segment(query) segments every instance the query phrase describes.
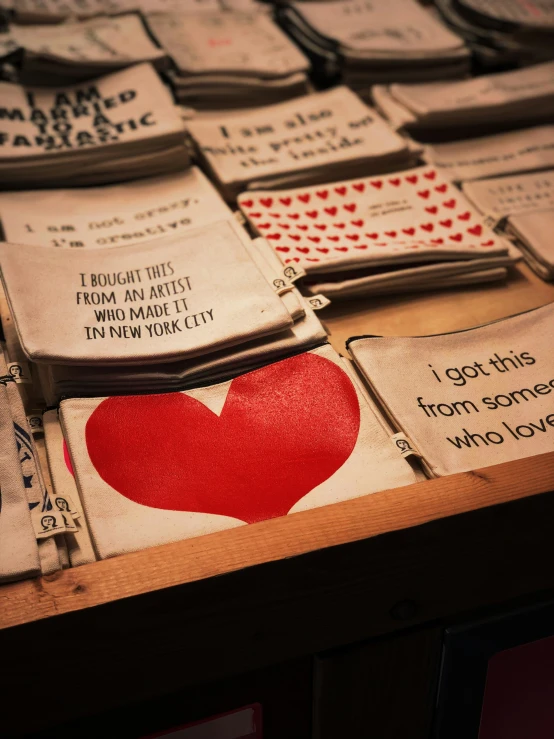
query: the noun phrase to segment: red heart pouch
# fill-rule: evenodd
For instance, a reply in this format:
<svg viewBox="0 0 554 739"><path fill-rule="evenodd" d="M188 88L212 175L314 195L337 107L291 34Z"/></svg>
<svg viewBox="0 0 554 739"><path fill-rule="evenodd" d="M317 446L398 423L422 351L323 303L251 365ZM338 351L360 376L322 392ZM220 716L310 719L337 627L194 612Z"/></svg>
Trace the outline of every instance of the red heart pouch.
<svg viewBox="0 0 554 739"><path fill-rule="evenodd" d="M166 510L200 512L231 516L250 523L286 514L295 503L334 474L349 458L357 441L360 423L360 410L357 394L347 374L335 362L307 352L239 377L232 381L222 410L219 416L198 400L183 393L108 398L99 404L87 421L85 433L89 456L100 477L123 496L139 504Z"/></svg>

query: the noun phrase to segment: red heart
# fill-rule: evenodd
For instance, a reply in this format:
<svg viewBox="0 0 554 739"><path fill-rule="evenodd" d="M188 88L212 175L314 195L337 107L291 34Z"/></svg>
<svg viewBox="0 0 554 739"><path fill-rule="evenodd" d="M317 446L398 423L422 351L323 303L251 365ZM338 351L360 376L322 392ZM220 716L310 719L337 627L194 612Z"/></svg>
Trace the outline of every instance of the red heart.
<svg viewBox="0 0 554 739"><path fill-rule="evenodd" d="M363 183L357 183L359 184L354 184L353 187L356 191L361 192L363 192L365 189L365 184Z"/></svg>
<svg viewBox="0 0 554 739"><path fill-rule="evenodd" d="M495 240L489 240L489 241L481 243L481 246L487 247L489 246L493 246L495 242L493 241Z"/></svg>
<svg viewBox="0 0 554 739"><path fill-rule="evenodd" d="M467 231L472 234L477 236L481 235L482 231L482 226L480 225L476 225L476 226L468 228Z"/></svg>
<svg viewBox="0 0 554 739"><path fill-rule="evenodd" d="M268 208L272 206L273 200L272 198L262 198L261 197L260 202L263 206Z"/></svg>
<svg viewBox="0 0 554 739"><path fill-rule="evenodd" d="M377 189L381 189L382 185L383 184L381 180L377 180L379 181L370 181L371 186L372 186Z"/></svg>
<svg viewBox="0 0 554 739"><path fill-rule="evenodd" d="M317 236L308 236L308 239L316 243L319 243L321 240L321 238Z"/></svg>
<svg viewBox="0 0 554 739"><path fill-rule="evenodd" d="M435 191L443 193L446 192L447 188L447 184L443 184L435 187Z"/></svg>
<svg viewBox="0 0 554 739"><path fill-rule="evenodd" d="M448 220L440 221L439 220L440 225L444 227L449 228L452 226L452 220L450 219L446 219Z"/></svg>
<svg viewBox="0 0 554 739"><path fill-rule="evenodd" d="M299 218L299 214L297 213L290 213L292 214L287 214L288 217L295 220Z"/></svg>
<svg viewBox="0 0 554 739"><path fill-rule="evenodd" d="M345 187L337 187L333 189L340 195L345 195L347 191L347 188Z"/></svg>
<svg viewBox="0 0 554 739"><path fill-rule="evenodd" d="M461 241L463 237L461 233L457 233L459 234L450 235L449 238L452 240L459 242Z"/></svg>
<svg viewBox="0 0 554 739"><path fill-rule="evenodd" d="M310 249L307 247L296 247L296 250L301 253L305 254L309 253Z"/></svg>
<svg viewBox="0 0 554 739"><path fill-rule="evenodd" d="M348 234L344 235L350 240L356 241L359 240L359 235L355 234Z"/></svg>
<svg viewBox="0 0 554 739"><path fill-rule="evenodd" d="M327 225L323 224L314 224L314 227L320 230L325 230L327 229Z"/></svg>
<svg viewBox="0 0 554 739"><path fill-rule="evenodd" d="M378 233L374 233L376 232L372 233L366 233L365 236L370 237L368 238L374 239L378 238Z"/></svg>
<svg viewBox="0 0 554 739"><path fill-rule="evenodd" d="M293 262L299 263L300 261L300 259L296 257L295 257L284 260L286 265L292 261Z"/></svg>
<svg viewBox="0 0 554 739"><path fill-rule="evenodd" d="M316 195L320 198L323 199L327 199L328 195L328 190L325 190L321 191L316 191Z"/></svg>
<svg viewBox="0 0 554 739"><path fill-rule="evenodd" d="M290 197L285 197L287 198L279 198L279 200L283 205L288 206L290 205L292 200Z"/></svg>
<svg viewBox="0 0 554 739"><path fill-rule="evenodd" d="M394 179L389 179L389 183L394 186L397 187L401 184L401 182L400 178L392 178Z"/></svg>
<svg viewBox="0 0 554 739"><path fill-rule="evenodd" d="M415 229L413 228L409 228L405 229L402 229L402 232L406 234L411 236L415 234Z"/></svg>
<svg viewBox="0 0 554 739"><path fill-rule="evenodd" d="M351 381L342 369L329 360L314 354L301 354L238 377L231 384L222 410L219 416L196 399L181 393L112 397L103 401L90 416L85 429L86 446L92 463L101 478L124 497L141 505L164 510L199 512L233 517L249 523L286 514L294 504L340 469L350 457L358 438L360 419L358 398Z"/></svg>
<svg viewBox="0 0 554 739"><path fill-rule="evenodd" d="M425 207L425 211L430 213L432 214L436 214L438 209L437 206L428 206L430 207Z"/></svg>
<svg viewBox="0 0 554 739"><path fill-rule="evenodd" d="M426 174L425 172L423 176L427 179L430 180L434 180L436 176L436 172L435 171L431 171L427 173Z"/></svg>
<svg viewBox="0 0 554 739"><path fill-rule="evenodd" d="M327 208L324 208L324 211L328 214L332 216L335 216L337 212L337 207L331 207Z"/></svg>
<svg viewBox="0 0 554 739"><path fill-rule="evenodd" d="M258 218L261 217L261 213L257 212L256 213L252 212L248 214L248 217L254 218Z"/></svg>
<svg viewBox="0 0 554 739"><path fill-rule="evenodd" d="M306 258L306 261L311 262L318 262L321 260L318 258Z"/></svg>
<svg viewBox="0 0 554 739"><path fill-rule="evenodd" d="M274 240L278 240L281 238L281 234L279 233L275 233L277 234L268 234L266 238L269 239Z"/></svg>
<svg viewBox="0 0 554 739"><path fill-rule="evenodd" d="M290 225L288 224L282 223L284 224L279 223L278 226L283 229L288 230L290 229Z"/></svg>
<svg viewBox="0 0 554 739"><path fill-rule="evenodd" d="M316 218L318 214L318 212L319 211L316 210L312 211L306 212L306 215L311 218Z"/></svg>
<svg viewBox="0 0 554 739"><path fill-rule="evenodd" d="M306 203L308 203L310 199L310 194L301 194L303 195L298 195L298 199L303 202Z"/></svg>
<svg viewBox="0 0 554 739"><path fill-rule="evenodd" d="M315 249L319 252L324 253L326 254L329 253L329 248L318 247Z"/></svg>
<svg viewBox="0 0 554 739"><path fill-rule="evenodd" d="M434 228L434 226L432 223L428 223L426 224L421 224L421 228L426 231L428 232L432 232Z"/></svg>
<svg viewBox="0 0 554 739"><path fill-rule="evenodd" d="M348 251L348 247L335 247L335 250L338 251L342 252L346 252Z"/></svg>
<svg viewBox="0 0 554 739"><path fill-rule="evenodd" d="M279 213L268 213L268 214L270 217L279 218L281 217L281 214Z"/></svg>
<svg viewBox="0 0 554 739"><path fill-rule="evenodd" d="M465 212L465 213L458 215L458 219L465 221L469 220L471 215L471 213L469 212Z"/></svg>
<svg viewBox="0 0 554 739"><path fill-rule="evenodd" d="M360 219L358 220L353 220L351 221L352 225L359 227L362 227L364 223L364 221Z"/></svg>
<svg viewBox="0 0 554 739"><path fill-rule="evenodd" d="M436 244L443 244L444 242L445 241L441 238L437 238L439 239L433 239L432 238L431 243Z"/></svg>
<svg viewBox="0 0 554 739"><path fill-rule="evenodd" d="M332 241L337 242L339 241L339 237L337 236L327 236L327 239Z"/></svg>
<svg viewBox="0 0 554 739"><path fill-rule="evenodd" d="M262 229L267 229L271 227L271 224L269 223L265 223L263 224L259 224L258 223L257 228Z"/></svg>
<svg viewBox="0 0 554 739"><path fill-rule="evenodd" d="M448 201L443 202L443 206L449 208L454 208L456 204L456 200L455 199L451 199Z"/></svg>
<svg viewBox="0 0 554 739"><path fill-rule="evenodd" d="M430 196L430 191L428 190L424 190L426 191L418 191L417 194L420 197L426 199Z"/></svg>
<svg viewBox="0 0 554 739"><path fill-rule="evenodd" d="M241 202L241 206L244 207L248 208L252 207L253 203L253 200L244 200Z"/></svg>
<svg viewBox="0 0 554 739"><path fill-rule="evenodd" d="M290 251L290 249L291 248L287 247L278 246L274 248L278 251L286 253Z"/></svg>
<svg viewBox="0 0 554 739"><path fill-rule="evenodd" d="M290 238L296 241L300 241L301 237L300 235L294 234L289 234L289 238Z"/></svg>
<svg viewBox="0 0 554 739"><path fill-rule="evenodd" d="M407 176L406 179L409 183L413 184L417 183L418 179L417 175L412 175L414 176Z"/></svg>
<svg viewBox="0 0 554 739"><path fill-rule="evenodd" d="M344 209L345 209L350 212L354 212L355 211L357 206L355 205L357 204L354 203L350 204L344 205Z"/></svg>
<svg viewBox="0 0 554 739"><path fill-rule="evenodd" d="M363 250L368 249L368 246L366 245L357 245L353 248Z"/></svg>
<svg viewBox="0 0 554 739"><path fill-rule="evenodd" d="M385 234L386 235L392 238L396 237L397 236L397 232L395 231L390 231L388 232L384 232Z"/></svg>
<svg viewBox="0 0 554 739"><path fill-rule="evenodd" d="M336 228L340 228L341 229L345 228L345 223L337 223L335 224L332 225Z"/></svg>
<svg viewBox="0 0 554 739"><path fill-rule="evenodd" d="M296 227L301 230L306 231L308 230L308 226L307 225L297 224L296 223Z"/></svg>

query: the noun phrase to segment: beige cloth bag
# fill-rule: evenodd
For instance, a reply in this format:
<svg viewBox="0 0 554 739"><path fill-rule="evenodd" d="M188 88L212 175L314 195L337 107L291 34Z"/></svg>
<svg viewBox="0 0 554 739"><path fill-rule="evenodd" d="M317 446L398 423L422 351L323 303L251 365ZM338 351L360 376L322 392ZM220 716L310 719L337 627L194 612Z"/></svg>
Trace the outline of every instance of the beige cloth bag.
<svg viewBox="0 0 554 739"><path fill-rule="evenodd" d="M430 476L440 476L475 469L552 451L554 442L554 414L552 406L554 387L554 302L543 307L472 329L433 336L415 337L356 337L349 340L348 347L359 369L400 434L397 438L406 454L419 454Z"/></svg>
<svg viewBox="0 0 554 739"><path fill-rule="evenodd" d="M254 12L223 12L219 9L213 12L185 13L153 13L148 16L148 24L154 35L175 63L181 74L200 75L223 73L241 75L248 74L266 79L271 79L309 70L310 64L304 55L266 14Z"/></svg>
<svg viewBox="0 0 554 739"><path fill-rule="evenodd" d="M62 249L103 248L128 245L180 233L231 217L231 211L211 183L197 167L192 167L186 171L154 178L148 178L117 185L102 187L0 193L0 214L5 240L14 243L50 246Z"/></svg>
<svg viewBox="0 0 554 739"><path fill-rule="evenodd" d="M37 449L30 425L27 418L17 384L13 382L6 382L4 386L9 405L13 428L27 503L31 512L36 509L47 515L52 509L52 503L43 474ZM61 565L58 553L56 537L50 537L36 541L42 574L50 574L60 569ZM9 377L8 368L4 350L0 354L0 376Z"/></svg>
<svg viewBox="0 0 554 739"><path fill-rule="evenodd" d="M272 364L224 383L173 394L66 400L61 403L60 417L94 544L101 558L320 506L415 481L416 475L391 442L388 428L358 386L347 366L328 344L320 348Z"/></svg>
<svg viewBox="0 0 554 739"><path fill-rule="evenodd" d="M446 143L430 145L425 148L425 157L429 162L442 169L445 174L455 181L464 181L539 170L554 167L554 125L545 125L488 136Z"/></svg>
<svg viewBox="0 0 554 739"><path fill-rule="evenodd" d="M75 21L60 25L13 25L9 27L8 37L14 46L23 50L23 56L21 73L23 81L32 84L61 83L90 78L143 62L151 62L159 69L166 67L169 62L166 52L155 44L149 36L139 16L134 13L111 18L104 17L81 21Z"/></svg>
<svg viewBox="0 0 554 739"><path fill-rule="evenodd" d="M394 133L374 110L365 105L354 93L344 86L241 114L223 115L216 119L199 117L187 122L187 127L201 159L219 185L226 199L232 199L242 190L320 182L358 174L400 167L411 162L412 156L404 140Z"/></svg>
<svg viewBox="0 0 554 739"><path fill-rule="evenodd" d="M267 239L284 264L295 264L309 275L337 272L359 268L465 259L476 260L507 255L507 245L483 224L480 216L461 193L433 167L426 166L383 176L331 183L321 186L274 192L258 191L243 193L238 200L239 207L256 231Z"/></svg>
<svg viewBox="0 0 554 739"><path fill-rule="evenodd" d="M268 335L291 326L293 321L283 302L261 273L229 223L221 222L182 235L142 244L103 250L62 251L31 246L0 244L0 260L3 282L22 347L31 360L46 363L79 364L142 364L196 356Z"/></svg>
<svg viewBox="0 0 554 739"><path fill-rule="evenodd" d="M203 383L217 382L239 373L250 371L262 365L319 345L327 338L326 331L308 303L296 289L292 289L281 297L287 299L287 308L292 315L292 299L302 311L292 327L276 334L192 359L158 365L148 365L127 367L82 367L54 365L43 369L43 386L47 402L52 405L59 403L62 397L89 396L175 390L182 390ZM269 267L277 271L281 264L262 238L252 241L252 248L260 250Z"/></svg>
<svg viewBox="0 0 554 739"><path fill-rule="evenodd" d="M471 202L486 216L489 223L497 224L509 216L530 213L537 210L549 209L554 207L554 169L541 172L486 179L465 183L463 187L464 192Z"/></svg>
<svg viewBox="0 0 554 739"><path fill-rule="evenodd" d="M1 383L0 388L0 494L1 498L0 519L0 582L8 581L37 576L41 573L40 560L24 484L21 465L19 459L9 401L5 385Z"/></svg>
<svg viewBox="0 0 554 739"><path fill-rule="evenodd" d="M184 169L190 163L183 139L184 125L169 91L149 64L141 64L94 80L62 88L28 88L12 83L0 82L0 97L9 114L8 119L3 121L3 144L0 151L0 177L12 187L25 187L100 184Z"/></svg>
<svg viewBox="0 0 554 739"><path fill-rule="evenodd" d="M387 109L387 98L392 99L391 122L413 134L430 136L442 132L454 132L462 137L505 128L510 124L519 126L551 121L554 110L554 62L548 62L510 71L484 75L460 81L423 83L410 85L392 84L380 95L379 106L383 109Z"/></svg>
<svg viewBox="0 0 554 739"><path fill-rule="evenodd" d="M520 248L527 263L542 279L549 280L554 280L554 243L552 237L554 226L554 208L544 210L518 214L509 217L506 226L507 233L513 237Z"/></svg>
<svg viewBox="0 0 554 739"><path fill-rule="evenodd" d="M65 536L70 562L73 567L96 561L95 555L88 527L71 467L71 464L59 422L57 410L50 410L43 415L44 431L48 465L54 490L54 497L60 496L65 499L69 497L73 504L77 514L75 520L78 530L73 532L67 532Z"/></svg>

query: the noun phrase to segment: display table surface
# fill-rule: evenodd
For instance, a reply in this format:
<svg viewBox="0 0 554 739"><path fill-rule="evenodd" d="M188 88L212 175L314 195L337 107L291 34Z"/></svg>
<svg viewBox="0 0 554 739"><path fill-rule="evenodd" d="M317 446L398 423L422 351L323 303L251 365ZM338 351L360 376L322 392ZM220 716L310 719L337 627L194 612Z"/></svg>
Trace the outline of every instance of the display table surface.
<svg viewBox="0 0 554 739"><path fill-rule="evenodd" d="M554 587L551 547L554 495L540 495L554 491L554 451L549 454L383 492L332 505L126 555L47 576L0 587L0 643L4 665L13 664L0 678L6 725L16 727L16 715L10 716L10 702L22 691L42 696L54 710L45 723L85 715L92 710L86 684L102 680L105 709L211 680L396 631ZM420 335L466 328L554 301L554 287L537 278L522 264L506 284L335 304L322 314L336 349L344 352L344 339L359 334ZM173 667L157 673L155 681L141 681L138 668L169 657ZM71 669L79 671L79 681L64 680L64 712L56 703L56 675L71 675ZM50 679L40 678L40 643L55 651L46 662ZM33 726L43 726L45 717L38 714L29 718Z"/></svg>

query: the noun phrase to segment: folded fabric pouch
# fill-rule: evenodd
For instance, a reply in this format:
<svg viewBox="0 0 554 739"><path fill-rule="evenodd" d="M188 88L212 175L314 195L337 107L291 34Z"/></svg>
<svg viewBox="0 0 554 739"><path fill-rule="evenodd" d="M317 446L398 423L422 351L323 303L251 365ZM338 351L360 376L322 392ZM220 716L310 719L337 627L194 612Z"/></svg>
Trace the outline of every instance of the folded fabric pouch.
<svg viewBox="0 0 554 739"><path fill-rule="evenodd" d="M214 187L197 166L182 172L104 187L20 191L0 193L0 216L5 240L12 243L51 246L60 249L105 248L127 245L164 237L230 218L232 213Z"/></svg>
<svg viewBox="0 0 554 739"><path fill-rule="evenodd" d="M554 164L554 125L545 125L470 139L425 146L425 159L441 169L445 175L458 182L552 168Z"/></svg>
<svg viewBox="0 0 554 739"><path fill-rule="evenodd" d="M47 462L54 491L53 497L55 502L58 497L65 501L69 500L73 508L76 530L64 534L70 562L73 567L96 561L96 557L83 509L66 445L58 418L58 410L50 410L43 414L44 431L47 456Z"/></svg>
<svg viewBox="0 0 554 739"><path fill-rule="evenodd" d="M471 470L552 451L554 442L554 302L534 310L471 329L432 336L412 337L354 337L348 341L349 351L382 408L398 432L397 440L405 455L419 455L429 476L440 476Z"/></svg>
<svg viewBox="0 0 554 739"><path fill-rule="evenodd" d="M512 236L521 250L524 258L531 268L544 280L554 280L554 243L552 236L554 225L554 208L546 210L537 211L510 216L507 221L506 228L507 233Z"/></svg>
<svg viewBox="0 0 554 739"><path fill-rule="evenodd" d="M346 364L328 344L264 367L227 382L178 393L158 395L65 400L61 403L60 416L76 479L96 551L103 558L332 503L415 481L417 476L390 439L388 428Z"/></svg>
<svg viewBox="0 0 554 739"><path fill-rule="evenodd" d="M8 581L37 576L41 573L41 564L26 491L20 456L19 442L16 438L17 430L14 425L5 381L0 383L0 562L0 582Z"/></svg>
<svg viewBox="0 0 554 739"><path fill-rule="evenodd" d="M405 140L392 131L376 111L364 104L358 96L346 87L338 88L238 114L193 119L187 122L187 128L200 158L227 200L232 200L244 189L283 187L321 182L378 171L387 171L409 165L414 158Z"/></svg>
<svg viewBox="0 0 554 739"><path fill-rule="evenodd" d="M258 191L243 193L238 200L239 207L256 232L265 237L284 264L295 264L309 275L331 273L360 268L450 260L468 260L507 255L507 245L483 224L481 217L458 190L433 167L426 166L383 176L332 183L316 187L273 192Z"/></svg>
<svg viewBox="0 0 554 739"><path fill-rule="evenodd" d="M2 146L0 150L0 180L3 184L2 189L9 189L103 184L162 174L185 169L190 162L184 138L185 127L179 112L166 88L151 65L145 63L89 81L61 88L29 87L0 81L0 98L9 115L2 125Z"/></svg>
<svg viewBox="0 0 554 739"><path fill-rule="evenodd" d="M71 364L142 364L197 356L265 336L290 327L294 321L282 300L257 267L247 247L228 222L221 222L179 235L141 244L100 250L67 251L23 245L0 244L0 261L4 286L21 344L28 358L42 363Z"/></svg>

